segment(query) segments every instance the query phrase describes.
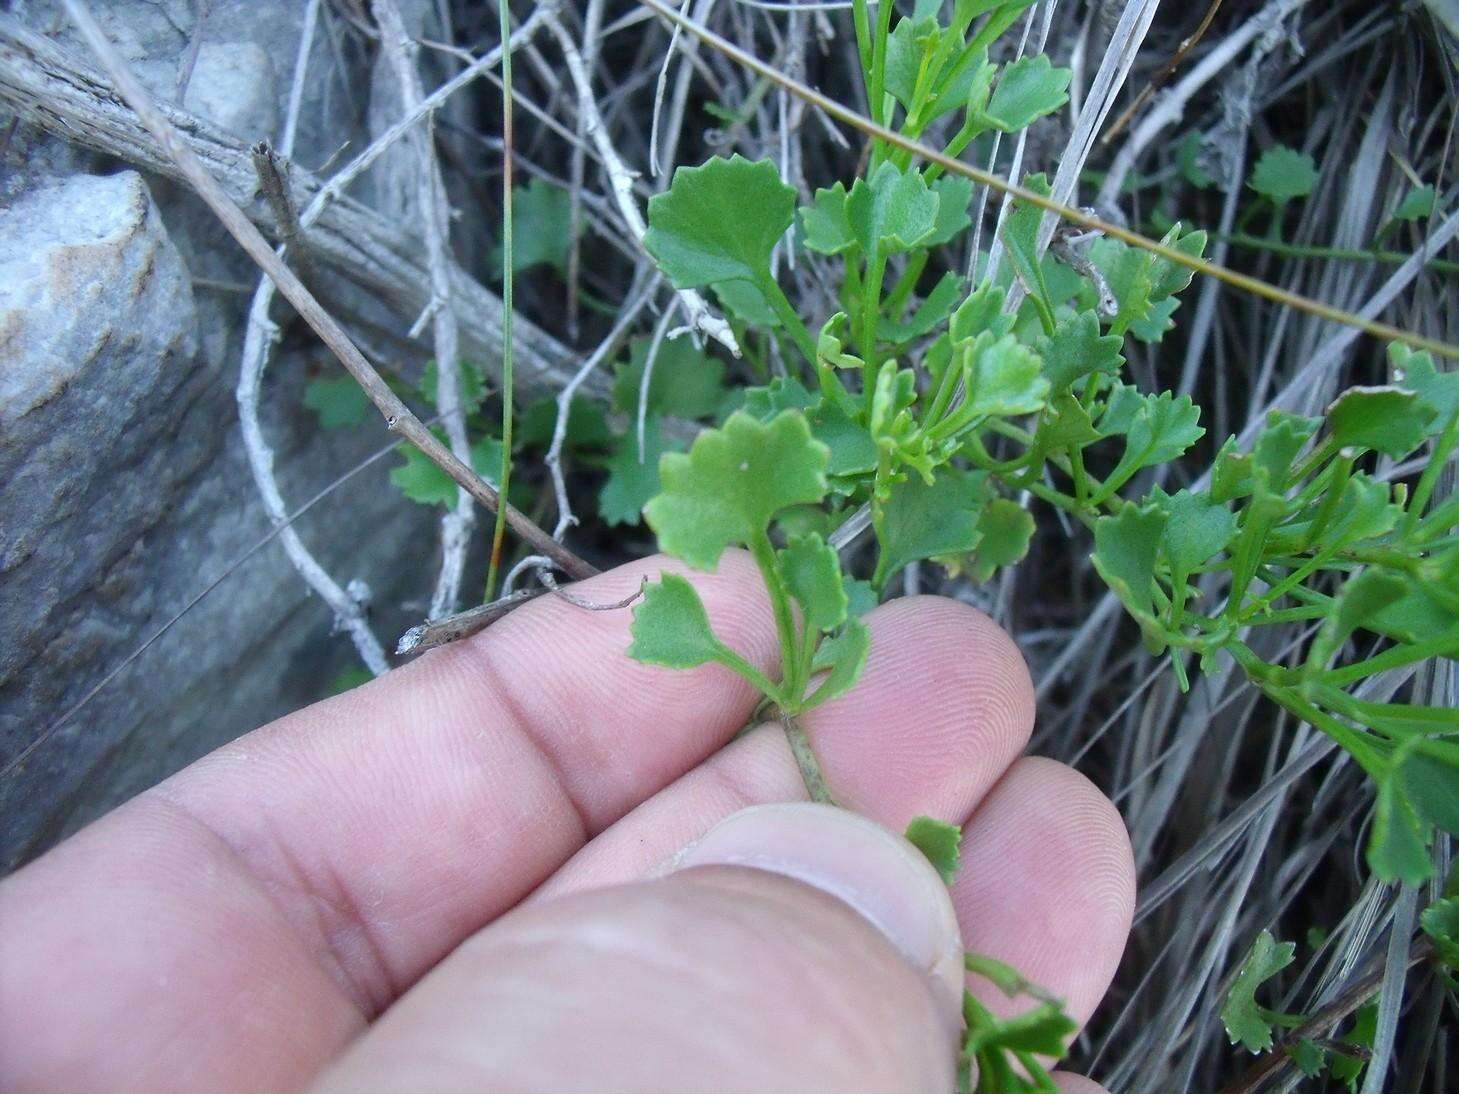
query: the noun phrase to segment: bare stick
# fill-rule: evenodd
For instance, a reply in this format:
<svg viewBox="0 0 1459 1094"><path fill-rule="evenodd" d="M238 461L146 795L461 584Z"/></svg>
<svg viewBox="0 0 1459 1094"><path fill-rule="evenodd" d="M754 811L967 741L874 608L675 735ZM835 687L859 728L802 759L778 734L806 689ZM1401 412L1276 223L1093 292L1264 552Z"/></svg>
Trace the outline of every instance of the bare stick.
<svg viewBox="0 0 1459 1094"><path fill-rule="evenodd" d="M490 603L414 627L401 636L396 649L398 655L424 652L474 635L522 605L549 592L545 587L517 590Z"/></svg>
<svg viewBox="0 0 1459 1094"><path fill-rule="evenodd" d="M409 134L416 165L416 200L423 226L432 291L431 309L437 384L436 401L453 455L469 467L471 457L460 393L459 331L451 300L448 212L444 184L435 154L429 114L420 125L413 126ZM458 486L457 505L446 510L441 519L442 561L428 613L432 619L456 610L475 513L469 493ZM413 114L425 97L414 59L416 46L408 35L395 0L374 0L373 10L379 26L382 47L399 83L401 99L406 115Z"/></svg>
<svg viewBox="0 0 1459 1094"><path fill-rule="evenodd" d="M494 511L498 502L496 491L436 438L388 386L339 325L271 249L267 241L180 138L173 126L162 117L81 0L65 0L66 9L102 62L120 92L184 176L249 256L271 277L286 298L339 359L385 418L388 427L417 446L481 503ZM508 506L508 522L521 537L575 578L590 576L597 569L560 545L515 508Z"/></svg>
<svg viewBox="0 0 1459 1094"><path fill-rule="evenodd" d="M577 94L577 105L585 134L595 145L603 162L619 212L636 240L641 243L647 227L633 193L633 178L612 143L595 101L590 76L574 41L554 13L547 17L547 26L558 42ZM721 317L713 313L702 296L694 290L680 290L679 294L690 326L723 345L737 358L740 354L739 346L727 322Z"/></svg>
<svg viewBox="0 0 1459 1094"><path fill-rule="evenodd" d="M268 317L274 294L274 282L261 275L249 309L239 377L235 392L241 433L252 476L270 522L280 531L280 540L291 563L305 581L332 610L338 627L348 633L366 667L377 677L389 668L384 650L365 617L368 590L361 581L343 589L310 552L295 529L289 525L286 506L273 472L274 454L265 437L260 423L259 404L263 378L278 330ZM282 237L298 246L298 219L285 181L280 174L273 150L264 140L251 150L261 186L279 224ZM303 80L295 80L289 106L289 119L296 117L302 101ZM308 36L301 38L296 66L305 67L312 42ZM306 22L311 29L317 24L313 16L320 0L312 0ZM284 154L289 156L294 126L287 123ZM302 255L293 255L298 264Z"/></svg>
<svg viewBox="0 0 1459 1094"><path fill-rule="evenodd" d="M563 388L557 398L557 410L552 439L545 460L553 483L558 515L553 535L559 542L570 527L578 523L570 505L562 465L562 454L568 427L572 402L578 389L609 354L617 348L623 336L652 296L660 281L656 274L642 293L631 303L624 307L614 327Z"/></svg>
<svg viewBox="0 0 1459 1094"><path fill-rule="evenodd" d="M251 147L250 152L258 176L260 187L273 212L284 249L289 255L295 271L304 283L318 285L306 250L303 245L301 224L286 177L280 170L278 155L267 140L261 140ZM292 156L292 126L286 126L283 153L286 158ZM293 98L290 104L291 117L301 99ZM311 9L317 7L317 0L312 0Z"/></svg>

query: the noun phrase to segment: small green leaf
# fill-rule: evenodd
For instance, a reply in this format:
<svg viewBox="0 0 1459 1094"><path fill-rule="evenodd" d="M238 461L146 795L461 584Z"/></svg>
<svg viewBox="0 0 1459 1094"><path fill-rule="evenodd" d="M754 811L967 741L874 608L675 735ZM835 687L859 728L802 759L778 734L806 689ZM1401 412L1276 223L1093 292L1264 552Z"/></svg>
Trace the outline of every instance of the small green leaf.
<svg viewBox="0 0 1459 1094"><path fill-rule="evenodd" d="M469 360L463 359L458 362L458 394L464 408L469 412L479 407L484 400L487 392L485 378L479 366ZM422 395L430 404L435 405L438 399L438 373L437 364L433 359L427 365L422 376L420 387Z"/></svg>
<svg viewBox="0 0 1459 1094"><path fill-rule="evenodd" d="M1183 178L1192 185L1201 189L1209 188L1215 184L1215 179L1206 169L1203 161L1205 143L1203 134L1198 130L1190 130L1178 141L1176 158L1178 167Z"/></svg>
<svg viewBox="0 0 1459 1094"><path fill-rule="evenodd" d="M800 211L804 232L804 243L808 249L827 255L840 254L858 245L852 232L846 214L847 191L839 180L832 187L819 189L815 193L812 205L803 207Z"/></svg>
<svg viewBox="0 0 1459 1094"><path fill-rule="evenodd" d="M1334 599L1331 608L1310 648L1307 663L1309 673L1321 671L1355 629L1365 626L1384 608L1398 600L1407 589L1403 579L1371 566L1345 582Z"/></svg>
<svg viewBox="0 0 1459 1094"><path fill-rule="evenodd" d="M548 265L560 271L565 270L572 237L571 198L567 190L534 176L526 185L513 188L513 267L517 272L541 265ZM500 276L502 264L500 245L492 249L490 260L493 270Z"/></svg>
<svg viewBox="0 0 1459 1094"><path fill-rule="evenodd" d="M965 1046L965 1052L984 1053L992 1048L1012 1053L1042 1055L1058 1058L1066 1053L1068 1040L1079 1028L1057 1002L1044 1002L1026 1012L989 1023L969 1023ZM1003 1076L995 1089L1000 1092L1015 1090L1010 1081L1013 1076ZM1037 1087L1029 1086L1029 1090L1058 1089L1051 1086Z"/></svg>
<svg viewBox="0 0 1459 1094"><path fill-rule="evenodd" d="M1298 1070L1311 1080L1319 1077L1325 1067L1327 1054L1322 1048L1308 1038L1300 1038L1296 1043L1288 1048L1288 1052Z"/></svg>
<svg viewBox="0 0 1459 1094"><path fill-rule="evenodd" d="M1402 457L1417 448L1425 438L1429 421L1435 417L1436 409L1413 391L1387 385L1375 387L1354 386L1343 392L1327 409L1327 416L1333 437L1340 446L1375 450L1395 458Z"/></svg>
<svg viewBox="0 0 1459 1094"><path fill-rule="evenodd" d="M677 450L663 438L660 420L654 416L645 421L643 459L639 459L639 446L636 430L631 429L616 439L606 464L608 476L598 495L598 512L608 525L633 525L640 521L643 508L660 490L659 461L664 452Z"/></svg>
<svg viewBox="0 0 1459 1094"><path fill-rule="evenodd" d="M1094 311L1087 310L1065 317L1057 325L1053 334L1042 341L1039 348L1051 395L1055 396L1070 389L1078 381L1092 374L1118 375L1125 361L1121 353L1122 340L1116 335L1101 335L1098 317Z"/></svg>
<svg viewBox="0 0 1459 1094"><path fill-rule="evenodd" d="M1186 576L1226 547L1237 531L1238 518L1230 509L1207 496L1183 489L1170 496L1156 486L1149 499L1169 516L1161 540L1161 546L1173 571Z"/></svg>
<svg viewBox="0 0 1459 1094"><path fill-rule="evenodd" d="M853 618L848 620L840 632L822 640L816 651L813 662L813 672L826 674L814 688L805 705L805 710L842 695L855 684L863 669L869 654L871 638L869 629L858 619Z"/></svg>
<svg viewBox="0 0 1459 1094"><path fill-rule="evenodd" d="M1420 917L1420 924L1425 933L1432 939L1439 958L1452 970L1459 971L1459 897L1451 897L1435 902L1425 909Z"/></svg>
<svg viewBox="0 0 1459 1094"><path fill-rule="evenodd" d="M847 619L848 603L837 554L819 535L813 533L792 538L778 556L778 564L783 578L792 596L800 603L807 625L828 633L840 626Z"/></svg>
<svg viewBox="0 0 1459 1094"><path fill-rule="evenodd" d="M939 203L939 194L929 188L919 172L914 169L903 172L890 162L883 162L869 178L857 179L846 198L845 211L847 224L863 252L869 255L876 252L886 255L907 251L928 239L936 228Z"/></svg>
<svg viewBox="0 0 1459 1094"><path fill-rule="evenodd" d="M1175 397L1169 391L1160 394L1142 397L1142 404L1130 420L1124 453L1119 463L1107 480L1107 484L1120 484L1140 469L1176 459L1204 435L1204 429L1198 425L1200 411L1188 396Z"/></svg>
<svg viewBox="0 0 1459 1094"><path fill-rule="evenodd" d="M1424 403L1433 408L1435 415L1429 422L1428 431L1431 435L1441 432L1459 410L1459 372L1441 372L1436 369L1433 359L1427 352L1415 351L1398 343L1390 343L1388 354L1394 369L1395 378L1402 387L1416 393Z"/></svg>
<svg viewBox="0 0 1459 1094"><path fill-rule="evenodd" d="M306 387L304 397L304 405L316 413L321 427L331 429L357 425L366 421L372 408L372 404L354 377L345 376L331 379L318 379L310 381Z"/></svg>
<svg viewBox="0 0 1459 1094"><path fill-rule="evenodd" d="M1093 561L1101 576L1131 612L1143 623L1153 619L1153 591L1155 583L1155 561L1169 519L1164 511L1154 505L1142 507L1127 505L1117 514L1099 518L1095 525L1095 547Z"/></svg>
<svg viewBox="0 0 1459 1094"><path fill-rule="evenodd" d="M685 669L721 660L726 647L713 633L707 613L697 592L689 581L676 574L664 573L660 581L647 585L642 598L634 608L629 656L642 662Z"/></svg>
<svg viewBox="0 0 1459 1094"><path fill-rule="evenodd" d="M729 158L713 157L697 168L677 168L669 189L651 198L648 205L649 226L642 243L675 288L689 289L735 279L753 281L769 278L771 252L790 226L794 217L796 190L781 181L775 165L769 160L752 162L737 154Z"/></svg>
<svg viewBox="0 0 1459 1094"><path fill-rule="evenodd" d="M751 326L767 329L779 328L783 325L780 318L765 298L764 294L755 283L741 280L716 282L711 288L724 310L732 317L740 320Z"/></svg>
<svg viewBox="0 0 1459 1094"><path fill-rule="evenodd" d="M807 410L819 401L817 396L811 392L798 380L792 377L775 377L768 385L745 388L742 411L766 423L787 409Z"/></svg>
<svg viewBox="0 0 1459 1094"><path fill-rule="evenodd" d="M1333 1052L1329 1066L1329 1072L1333 1079L1346 1083L1350 1094L1357 1094L1359 1083L1367 1064L1369 1054L1365 1052ZM1345 1044L1356 1049L1371 1049L1376 1035L1378 1003L1373 1001L1358 1009L1353 1028L1341 1038Z"/></svg>
<svg viewBox="0 0 1459 1094"><path fill-rule="evenodd" d="M1451 742L1435 741L1413 738L1400 750L1397 777L1405 794L1423 824L1431 824L1452 834L1459 834L1459 762L1454 757ZM1454 728L1459 731L1459 714Z"/></svg>
<svg viewBox="0 0 1459 1094"><path fill-rule="evenodd" d="M995 340L990 333L984 333L967 352L966 396L961 413L973 420L996 416L1003 417L1034 413L1042 408L1049 392L1049 383L1042 375L1042 363L1039 357L1011 334Z"/></svg>
<svg viewBox="0 0 1459 1094"><path fill-rule="evenodd" d="M1121 434L1128 434L1137 416L1145 407L1146 397L1134 386L1115 382L1110 389L1103 412L1100 417L1098 429L1103 438Z"/></svg>
<svg viewBox="0 0 1459 1094"><path fill-rule="evenodd" d="M413 445L403 444L401 450L405 462L391 469L390 480L409 500L426 505L442 505L453 509L458 501L458 486L440 467ZM499 440L489 437L483 437L471 446L472 463L475 470L495 488L499 479L502 459L502 446ZM438 433L443 441L445 435Z"/></svg>
<svg viewBox="0 0 1459 1094"><path fill-rule="evenodd" d="M1240 1043L1251 1053L1270 1051L1273 1045L1271 1012L1256 1002L1255 993L1263 984L1293 962L1295 943L1277 943L1269 931L1263 930L1257 936L1232 985L1221 1013L1222 1020L1232 1044Z"/></svg>
<svg viewBox="0 0 1459 1094"><path fill-rule="evenodd" d="M970 224L969 208L973 194L973 181L960 176L944 175L933 182L932 189L938 199L937 214L933 232L923 243L929 247L946 243L958 237Z"/></svg>
<svg viewBox="0 0 1459 1094"><path fill-rule="evenodd" d="M986 331L998 339L1009 333L1012 328L1012 317L1003 314L1002 309L1005 298L1005 290L991 281L984 281L954 312L949 323L949 334L951 341L955 344L973 340Z"/></svg>
<svg viewBox="0 0 1459 1094"><path fill-rule="evenodd" d="M598 403L582 397L574 397L570 402L564 443L571 449L600 449L608 446L614 439L602 406ZM556 399L549 397L537 401L524 410L514 432L514 441L520 447L535 447L545 449L550 446L556 425L558 410Z"/></svg>
<svg viewBox="0 0 1459 1094"><path fill-rule="evenodd" d="M1040 207L1027 202L1016 201L1004 225L1003 238L1010 261L1029 294L1037 303L1047 332L1051 334L1054 322L1054 305L1043 272L1043 267L1038 254L1038 233L1045 212ZM1052 192L1046 176L1040 173L1025 177L1024 188L1046 197Z"/></svg>
<svg viewBox="0 0 1459 1094"><path fill-rule="evenodd" d="M937 283L927 297L923 299L912 316L905 320L897 320L884 316L878 319L877 332L879 338L899 344L905 344L928 334L945 323L961 295L963 279L957 274L949 270Z"/></svg>
<svg viewBox="0 0 1459 1094"><path fill-rule="evenodd" d="M1072 70L1065 68L1054 68L1045 54L1023 57L1004 67L987 107L986 115L993 126L1005 132L1015 132L1061 107L1068 99L1067 92Z"/></svg>
<svg viewBox="0 0 1459 1094"><path fill-rule="evenodd" d="M1433 867L1428 849L1429 833L1392 777L1379 779L1369 843L1366 855L1368 865L1380 879L1386 882L1402 881L1418 885L1431 875Z"/></svg>
<svg viewBox="0 0 1459 1094"><path fill-rule="evenodd" d="M824 400L807 411L807 417L814 437L827 446L830 454L827 474L833 476L846 476L868 473L875 468L878 455L876 443L864 425L849 416L834 403Z"/></svg>
<svg viewBox="0 0 1459 1094"><path fill-rule="evenodd" d="M825 474L829 456L827 448L813 438L803 414L787 410L766 425L740 411L729 417L723 428L703 430L687 454L667 453L659 462L664 491L649 502L644 512L663 549L699 569L713 570L725 548L763 534L775 512L795 504L819 504L828 489Z"/></svg>
<svg viewBox="0 0 1459 1094"><path fill-rule="evenodd" d="M926 816L917 816L909 823L904 836L925 855L942 878L945 884L951 885L959 868L960 858L961 829L953 824Z"/></svg>
<svg viewBox="0 0 1459 1094"><path fill-rule="evenodd" d="M1056 451L1071 446L1083 447L1100 439L1101 435L1091 422L1088 412L1079 401L1066 392L1050 401L1049 406L1041 417L1036 438L1036 446L1040 452Z"/></svg>
<svg viewBox="0 0 1459 1094"><path fill-rule="evenodd" d="M977 523L983 506L979 481L972 474L944 466L930 486L917 477L894 485L877 521L876 532L880 551L872 584L882 587L890 576L909 563L938 556L960 554L971 550L978 542Z"/></svg>
<svg viewBox="0 0 1459 1094"><path fill-rule="evenodd" d="M989 501L980 515L977 526L978 543L971 557L968 569L974 581L985 584L1000 567L1016 564L1026 556L1035 528L1034 518L1024 507L1009 499L997 497Z"/></svg>
<svg viewBox="0 0 1459 1094"><path fill-rule="evenodd" d="M1310 194L1315 187L1318 177L1315 162L1309 154L1276 144L1261 155L1248 182L1251 189L1279 204Z"/></svg>
<svg viewBox="0 0 1459 1094"><path fill-rule="evenodd" d="M1252 447L1252 473L1264 479L1267 488L1276 493L1284 492L1289 484L1293 463L1322 423L1320 419L1301 416L1272 410Z"/></svg>
<svg viewBox="0 0 1459 1094"><path fill-rule="evenodd" d="M648 413L693 419L711 416L718 408L724 395L724 363L696 347L689 337L661 340L654 362L648 393ZM621 413L637 415L643 373L652 338L634 338L630 350L630 360L618 369L613 386L614 405Z"/></svg>
<svg viewBox="0 0 1459 1094"><path fill-rule="evenodd" d="M884 85L887 93L909 111L914 105L913 99L918 79L928 56L941 37L942 29L932 15L900 19L887 37Z"/></svg>
<svg viewBox="0 0 1459 1094"><path fill-rule="evenodd" d="M1392 215L1393 219L1411 222L1428 218L1434 211L1436 199L1436 191L1432 185L1425 184L1411 189L1395 209Z"/></svg>
<svg viewBox="0 0 1459 1094"><path fill-rule="evenodd" d="M876 591L869 581L855 579L843 573L843 587L846 593L848 602L848 618L860 618L877 606L878 602Z"/></svg>
<svg viewBox="0 0 1459 1094"><path fill-rule="evenodd" d="M1151 273L1151 299L1158 302L1163 301L1188 287L1195 272L1189 267L1156 255L1150 255ZM1194 258L1203 256L1208 237L1204 230L1183 231L1181 223L1177 222L1161 239L1162 245Z"/></svg>

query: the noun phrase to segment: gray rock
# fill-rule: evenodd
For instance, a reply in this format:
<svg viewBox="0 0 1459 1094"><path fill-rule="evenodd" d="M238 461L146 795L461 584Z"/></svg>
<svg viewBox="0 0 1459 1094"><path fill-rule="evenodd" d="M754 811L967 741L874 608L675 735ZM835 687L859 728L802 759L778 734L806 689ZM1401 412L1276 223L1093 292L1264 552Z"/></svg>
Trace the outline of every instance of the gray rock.
<svg viewBox="0 0 1459 1094"><path fill-rule="evenodd" d="M251 41L205 41L201 44L183 99L185 107L239 136L256 138L276 135L280 124L281 90L287 87L288 72L283 84L272 60L262 47Z"/></svg>
<svg viewBox="0 0 1459 1094"><path fill-rule="evenodd" d="M111 176L76 176L34 188L0 215L0 513L0 768L9 764L207 584L244 556L268 531L240 446L232 391L237 364L220 367L199 351L189 273L140 174L126 171ZM322 694L330 677L354 658L347 639L330 636L331 618L273 545L262 549L0 783L0 869L10 868L67 831L233 736ZM415 618L431 574L399 565L413 542L433 543L431 514L404 501L385 482L387 459L311 512L298 527L341 581L364 579L390 611L380 631L389 637ZM294 505L308 498L384 441L383 428L322 433L300 405L306 370L327 367L323 349L313 343L280 359L265 392L281 487Z"/></svg>

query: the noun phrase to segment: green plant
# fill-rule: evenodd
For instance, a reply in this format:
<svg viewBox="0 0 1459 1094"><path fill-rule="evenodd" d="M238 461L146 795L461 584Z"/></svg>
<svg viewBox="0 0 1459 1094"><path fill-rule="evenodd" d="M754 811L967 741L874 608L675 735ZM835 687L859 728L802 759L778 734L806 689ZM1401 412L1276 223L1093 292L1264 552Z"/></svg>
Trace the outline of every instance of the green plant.
<svg viewBox="0 0 1459 1094"><path fill-rule="evenodd" d="M1023 498L1064 512L1093 538L1093 566L1185 688L1192 673L1239 671L1271 701L1335 739L1372 778L1377 795L1367 861L1382 879L1422 880L1433 870L1428 848L1435 827L1459 833L1459 717L1455 711L1367 697L1364 680L1459 652L1459 503L1434 501L1439 472L1459 442L1459 375L1439 371L1428 354L1391 347L1392 383L1344 392L1320 418L1273 412L1249 441L1227 437L1196 484L1167 492L1164 468L1204 442L1200 410L1188 396L1138 390L1125 373L1126 339L1157 343L1171 327L1190 269L1107 237L1038 254L1041 207L1012 202L991 253L972 255L970 284L948 248L966 237L973 186L877 139L858 178L818 189L795 218L797 195L770 163L723 157L676 171L670 188L650 201L647 249L675 288L712 290L762 378L777 360L783 374L745 392L742 407L682 452L661 455L662 490L644 509L663 549L697 569L712 569L728 545L748 547L768 587L782 643L778 679L765 675L717 639L690 583L672 574L650 588L634 615L632 656L681 668L717 661L751 681L782 714L812 794L830 797L795 717L852 685L868 653L868 634L852 604L872 602L903 567L928 559L983 581L1025 555L1036 526ZM930 3L892 25L892 4L853 9L872 120L919 139L948 113L959 117L943 149L954 156L987 132L1014 132L1062 105L1068 74L1038 57L995 66L986 49L1026 4L960 0L945 26ZM839 307L813 334L774 276L776 249L798 246L840 262ZM1274 235L1285 203L1311 191L1310 160L1281 153L1264 158L1251 183L1272 208ZM842 572L832 534L864 510L877 542L876 564L863 580ZM1173 224L1161 244L1199 257L1207 236ZM1309 630L1298 649L1273 648L1265 628L1297 622ZM1387 482L1386 469L1425 449L1429 455L1411 482ZM1037 174L1023 183L1035 195L1049 192Z"/></svg>

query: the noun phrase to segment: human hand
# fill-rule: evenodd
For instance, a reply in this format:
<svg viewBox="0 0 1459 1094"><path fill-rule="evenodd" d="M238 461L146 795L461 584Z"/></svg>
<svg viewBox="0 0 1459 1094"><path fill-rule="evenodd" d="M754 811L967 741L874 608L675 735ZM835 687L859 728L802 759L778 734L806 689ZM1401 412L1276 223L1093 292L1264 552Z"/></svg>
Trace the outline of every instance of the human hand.
<svg viewBox="0 0 1459 1094"><path fill-rule="evenodd" d="M859 818L814 806L740 813L745 807L806 796L781 730L766 725L732 741L756 703L748 684L716 665L688 672L650 667L627 658L629 612L593 613L544 597L475 637L238 739L101 820L0 884L0 1089L285 1091L318 1077L325 1090L952 1090L961 946L1008 962L1086 1019L1106 989L1129 933L1134 877L1127 837L1115 808L1078 773L1050 761L1020 757L1034 718L1027 671L1010 639L971 607L931 597L894 601L868 614L872 655L857 686L803 718L832 788L846 805L896 831L919 813L963 823L963 867L950 894L906 843ZM719 635L768 672L777 653L774 622L758 574L745 555L727 554L717 575L692 574ZM620 568L575 587L595 600L615 600L670 563L659 557ZM1020 1009L977 983L972 986L995 1012ZM645 881L706 833L675 873ZM882 931L826 891L849 895ZM1065 1090L1096 1089L1085 1080L1060 1075Z"/></svg>

